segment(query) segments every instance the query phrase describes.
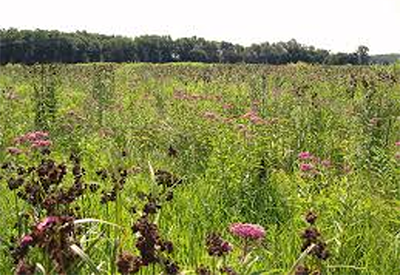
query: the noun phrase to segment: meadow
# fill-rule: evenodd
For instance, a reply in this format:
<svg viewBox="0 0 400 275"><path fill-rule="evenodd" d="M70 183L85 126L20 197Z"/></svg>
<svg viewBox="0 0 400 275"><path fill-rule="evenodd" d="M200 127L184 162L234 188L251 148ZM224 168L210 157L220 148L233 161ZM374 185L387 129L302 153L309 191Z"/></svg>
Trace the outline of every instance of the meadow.
<svg viewBox="0 0 400 275"><path fill-rule="evenodd" d="M0 274L229 274L251 275L272 274L363 274L367 275L400 274L400 66L315 66L303 64L280 66L252 65L208 65L193 63L163 64L116 64L94 63L83 65L7 65L0 68Z"/></svg>

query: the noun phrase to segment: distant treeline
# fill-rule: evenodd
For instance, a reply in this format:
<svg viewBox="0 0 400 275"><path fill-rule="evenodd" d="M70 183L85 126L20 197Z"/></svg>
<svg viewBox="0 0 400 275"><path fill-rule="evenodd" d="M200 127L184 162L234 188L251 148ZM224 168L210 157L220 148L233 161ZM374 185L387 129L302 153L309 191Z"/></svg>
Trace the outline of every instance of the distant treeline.
<svg viewBox="0 0 400 275"><path fill-rule="evenodd" d="M375 64L391 64L400 61L400 54L382 54L378 55L375 55L371 56L371 62Z"/></svg>
<svg viewBox="0 0 400 275"><path fill-rule="evenodd" d="M302 62L309 63L334 65L353 64L368 64L370 60L367 46L359 46L354 53L330 53L329 51L301 44L293 39L287 42L253 44L247 47L227 42L210 41L196 37L173 39L169 36L148 35L131 38L120 36L110 36L79 31L72 33L66 33L57 31L35 30L0 29L0 64L15 63L31 64L36 63L74 63L97 62L155 62L159 63L170 62L195 62L218 63L251 63L282 64Z"/></svg>

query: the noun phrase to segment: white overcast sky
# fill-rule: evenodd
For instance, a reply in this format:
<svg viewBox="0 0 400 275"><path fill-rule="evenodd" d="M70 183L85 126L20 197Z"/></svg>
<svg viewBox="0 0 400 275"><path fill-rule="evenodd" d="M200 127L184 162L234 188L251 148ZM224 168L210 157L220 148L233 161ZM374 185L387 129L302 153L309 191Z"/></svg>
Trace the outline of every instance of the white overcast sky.
<svg viewBox="0 0 400 275"><path fill-rule="evenodd" d="M105 34L117 34L132 37L144 34L167 34L175 38L192 36L196 35L211 40L223 40L248 46L252 43L287 41L294 38L301 43L327 49L334 52L341 51L352 52L361 44L369 46L371 53L400 53L400 0L231 0L123 0L104 1L96 0L69 0L65 1L49 0L0 0L0 28L14 27L20 29L55 29L63 31L85 30Z"/></svg>

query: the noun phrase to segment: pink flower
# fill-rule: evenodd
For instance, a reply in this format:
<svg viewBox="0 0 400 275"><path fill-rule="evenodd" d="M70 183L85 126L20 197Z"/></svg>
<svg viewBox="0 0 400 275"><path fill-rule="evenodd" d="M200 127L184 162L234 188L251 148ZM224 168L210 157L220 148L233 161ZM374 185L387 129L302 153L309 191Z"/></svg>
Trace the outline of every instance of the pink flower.
<svg viewBox="0 0 400 275"><path fill-rule="evenodd" d="M223 243L222 241L221 248L222 250L226 252L229 252L233 250L231 249L233 249L231 244L228 242L224 241Z"/></svg>
<svg viewBox="0 0 400 275"><path fill-rule="evenodd" d="M328 159L324 159L324 161L323 159L321 163L322 165L323 166L327 168L330 168L332 165L331 161Z"/></svg>
<svg viewBox="0 0 400 275"><path fill-rule="evenodd" d="M33 148L48 147L51 145L51 141L47 140L36 140L32 142L32 146Z"/></svg>
<svg viewBox="0 0 400 275"><path fill-rule="evenodd" d="M25 135L25 140L28 140L32 142L33 141L37 140L38 138L36 134L36 132L30 132L26 134Z"/></svg>
<svg viewBox="0 0 400 275"><path fill-rule="evenodd" d="M351 172L352 171L351 166L346 164L347 165L343 165L342 171L347 174Z"/></svg>
<svg viewBox="0 0 400 275"><path fill-rule="evenodd" d="M222 108L226 110L234 108L233 107L233 105L231 104L226 104L222 105Z"/></svg>
<svg viewBox="0 0 400 275"><path fill-rule="evenodd" d="M22 153L22 150L18 148L14 147L11 147L7 148L8 153L10 153L12 155L18 155Z"/></svg>
<svg viewBox="0 0 400 275"><path fill-rule="evenodd" d="M41 131L37 131L36 133L35 131L36 137L37 139L41 139L46 138L50 135L49 134L48 132Z"/></svg>
<svg viewBox="0 0 400 275"><path fill-rule="evenodd" d="M395 146L400 146L400 141L396 141L398 142L395 142Z"/></svg>
<svg viewBox="0 0 400 275"><path fill-rule="evenodd" d="M216 113L210 112L205 112L204 114L204 118L208 119L213 120L218 118L218 115Z"/></svg>
<svg viewBox="0 0 400 275"><path fill-rule="evenodd" d="M304 172L310 171L314 168L312 164L305 163L301 163L300 166L300 170Z"/></svg>
<svg viewBox="0 0 400 275"><path fill-rule="evenodd" d="M38 131L34 132L29 132L24 135L21 136L14 139L14 143L16 144L20 144L30 141L28 142L33 143L37 141L44 140L49 136L48 132Z"/></svg>
<svg viewBox="0 0 400 275"><path fill-rule="evenodd" d="M321 158L320 158L316 156L312 155L310 158L311 162L314 162L312 163L317 164L321 162Z"/></svg>
<svg viewBox="0 0 400 275"><path fill-rule="evenodd" d="M233 118L224 118L223 121L224 123L229 124L235 121L234 120Z"/></svg>
<svg viewBox="0 0 400 275"><path fill-rule="evenodd" d="M313 156L312 155L310 152L306 151L302 152L301 151L298 155L298 158L303 160L307 159L309 159Z"/></svg>
<svg viewBox="0 0 400 275"><path fill-rule="evenodd" d="M231 234L242 238L248 239L257 240L261 239L265 237L265 229L261 226L256 224L240 223L235 223L230 226L229 230Z"/></svg>
<svg viewBox="0 0 400 275"><path fill-rule="evenodd" d="M248 119L254 124L266 124L265 119L264 121L261 117L257 116L253 116Z"/></svg>
<svg viewBox="0 0 400 275"><path fill-rule="evenodd" d="M33 237L30 235L25 235L20 241L20 246L22 247L26 247L30 245L33 241Z"/></svg>
<svg viewBox="0 0 400 275"><path fill-rule="evenodd" d="M263 124L267 124L267 122L263 119L254 111L250 111L245 114L241 116L241 118L248 119L254 124L259 124L257 125Z"/></svg>
<svg viewBox="0 0 400 275"><path fill-rule="evenodd" d="M48 228L53 224L58 222L59 221L59 217L55 216L51 216L47 217L41 222L36 226L36 228L39 232L43 232L44 231Z"/></svg>

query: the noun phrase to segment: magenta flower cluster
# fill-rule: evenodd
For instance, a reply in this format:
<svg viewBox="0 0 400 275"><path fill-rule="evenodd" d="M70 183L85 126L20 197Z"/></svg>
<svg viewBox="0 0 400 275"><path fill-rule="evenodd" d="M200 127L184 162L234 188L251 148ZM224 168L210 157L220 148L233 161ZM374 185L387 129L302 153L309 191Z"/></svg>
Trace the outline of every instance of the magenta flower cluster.
<svg viewBox="0 0 400 275"><path fill-rule="evenodd" d="M298 158L300 162L300 163L299 167L301 172L308 174L314 175L319 174L320 170L319 172L318 166L320 169L321 167L328 168L332 167L332 163L329 159L325 159L321 160L322 159L318 157L307 151L303 151L298 154Z"/></svg>
<svg viewBox="0 0 400 275"><path fill-rule="evenodd" d="M47 217L36 226L36 228L39 232L43 232L44 231L52 225L57 223L59 221L59 217L55 216L51 216Z"/></svg>
<svg viewBox="0 0 400 275"><path fill-rule="evenodd" d="M246 239L255 240L259 240L264 238L265 236L265 229L261 226L256 224L242 223L233 223L229 228L230 233L235 236Z"/></svg>
<svg viewBox="0 0 400 275"><path fill-rule="evenodd" d="M312 154L310 152L306 151L302 152L301 151L298 155L298 158L302 160L306 160L311 158L312 156Z"/></svg>
<svg viewBox="0 0 400 275"><path fill-rule="evenodd" d="M29 132L25 134L14 139L14 143L16 146L7 148L7 150L10 154L14 155L18 155L22 153L23 151L17 146L23 145L29 145L31 149L32 148L48 148L53 143L49 140L49 136L48 132L38 131L34 131L36 132Z"/></svg>

